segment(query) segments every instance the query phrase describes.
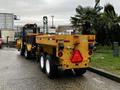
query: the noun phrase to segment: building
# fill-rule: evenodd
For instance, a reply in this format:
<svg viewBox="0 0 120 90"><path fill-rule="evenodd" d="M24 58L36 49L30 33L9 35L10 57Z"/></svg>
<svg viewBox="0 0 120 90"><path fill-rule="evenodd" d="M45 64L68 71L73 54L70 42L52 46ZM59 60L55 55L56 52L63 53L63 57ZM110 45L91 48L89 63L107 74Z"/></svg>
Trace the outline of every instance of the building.
<svg viewBox="0 0 120 90"><path fill-rule="evenodd" d="M0 29L13 29L14 25L14 14L10 13L0 13Z"/></svg>
<svg viewBox="0 0 120 90"><path fill-rule="evenodd" d="M13 42L14 40L15 30L2 30L1 33L2 39L4 43L7 43L7 37L9 42Z"/></svg>
<svg viewBox="0 0 120 90"><path fill-rule="evenodd" d="M13 37L14 38L15 31L14 30L14 16L16 16L12 13L0 13L0 26L1 36L3 40L3 42L6 42L8 37L9 39L9 41L14 41Z"/></svg>
<svg viewBox="0 0 120 90"><path fill-rule="evenodd" d="M70 25L62 25L58 26L58 27L56 31L57 33L64 34L71 34L73 32L74 28Z"/></svg>

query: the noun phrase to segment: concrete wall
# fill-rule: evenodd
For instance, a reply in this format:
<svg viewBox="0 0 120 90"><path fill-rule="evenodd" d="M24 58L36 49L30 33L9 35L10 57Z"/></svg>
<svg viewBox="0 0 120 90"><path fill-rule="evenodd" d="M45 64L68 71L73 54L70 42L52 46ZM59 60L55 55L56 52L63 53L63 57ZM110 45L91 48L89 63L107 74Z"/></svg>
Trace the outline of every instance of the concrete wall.
<svg viewBox="0 0 120 90"><path fill-rule="evenodd" d="M14 41L14 39L15 31L13 30L1 30L1 35L4 43L8 42L7 41L7 36L9 36L8 41Z"/></svg>

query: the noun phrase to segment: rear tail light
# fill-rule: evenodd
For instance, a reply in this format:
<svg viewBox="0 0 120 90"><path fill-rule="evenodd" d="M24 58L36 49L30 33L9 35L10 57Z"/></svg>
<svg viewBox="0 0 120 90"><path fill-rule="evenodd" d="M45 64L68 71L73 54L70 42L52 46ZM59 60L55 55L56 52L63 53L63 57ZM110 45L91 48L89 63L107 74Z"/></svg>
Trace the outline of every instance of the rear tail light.
<svg viewBox="0 0 120 90"><path fill-rule="evenodd" d="M92 55L94 47L94 44L93 43L89 43L88 50L89 48L89 50L88 54L91 55Z"/></svg>
<svg viewBox="0 0 120 90"><path fill-rule="evenodd" d="M74 52L73 50L71 61L73 63L78 63L83 61L83 58L79 50L75 50Z"/></svg>
<svg viewBox="0 0 120 90"><path fill-rule="evenodd" d="M58 56L61 57L63 56L64 42L62 39L58 44Z"/></svg>
<svg viewBox="0 0 120 90"><path fill-rule="evenodd" d="M59 57L62 57L63 56L63 52L61 51L59 51L58 54Z"/></svg>
<svg viewBox="0 0 120 90"><path fill-rule="evenodd" d="M88 54L91 55L92 55L93 51L91 50L89 50Z"/></svg>
<svg viewBox="0 0 120 90"><path fill-rule="evenodd" d="M88 35L88 44L89 42L88 47L88 51L89 49L88 54L91 55L93 54L94 44L95 40L95 36L94 35L90 35L89 37Z"/></svg>

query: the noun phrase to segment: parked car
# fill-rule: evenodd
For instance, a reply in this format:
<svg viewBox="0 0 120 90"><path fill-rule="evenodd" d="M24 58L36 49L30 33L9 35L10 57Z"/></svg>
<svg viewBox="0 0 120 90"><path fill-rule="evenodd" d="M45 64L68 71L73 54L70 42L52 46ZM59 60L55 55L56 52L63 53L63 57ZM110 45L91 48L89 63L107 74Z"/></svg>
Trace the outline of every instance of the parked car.
<svg viewBox="0 0 120 90"><path fill-rule="evenodd" d="M0 40L0 48L2 48L3 41L1 37Z"/></svg>

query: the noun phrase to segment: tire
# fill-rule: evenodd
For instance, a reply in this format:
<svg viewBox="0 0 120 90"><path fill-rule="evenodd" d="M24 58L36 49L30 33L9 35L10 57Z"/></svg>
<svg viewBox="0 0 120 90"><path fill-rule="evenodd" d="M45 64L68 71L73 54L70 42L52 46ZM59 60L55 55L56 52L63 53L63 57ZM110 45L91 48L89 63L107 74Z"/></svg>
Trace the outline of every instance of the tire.
<svg viewBox="0 0 120 90"><path fill-rule="evenodd" d="M30 59L30 51L25 50L24 55L26 59Z"/></svg>
<svg viewBox="0 0 120 90"><path fill-rule="evenodd" d="M53 61L50 55L48 55L46 56L45 65L45 70L48 77L48 78L52 79L56 77L57 70L58 70L56 65L54 65Z"/></svg>
<svg viewBox="0 0 120 90"><path fill-rule="evenodd" d="M83 69L74 69L75 72L77 76L81 76L82 75L86 72L86 68L81 68Z"/></svg>
<svg viewBox="0 0 120 90"><path fill-rule="evenodd" d="M42 72L45 72L45 55L42 53L41 53L39 58L39 62L40 68Z"/></svg>

